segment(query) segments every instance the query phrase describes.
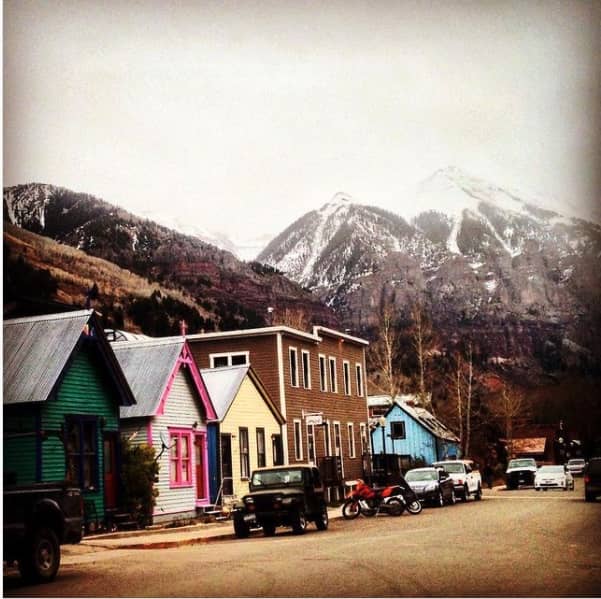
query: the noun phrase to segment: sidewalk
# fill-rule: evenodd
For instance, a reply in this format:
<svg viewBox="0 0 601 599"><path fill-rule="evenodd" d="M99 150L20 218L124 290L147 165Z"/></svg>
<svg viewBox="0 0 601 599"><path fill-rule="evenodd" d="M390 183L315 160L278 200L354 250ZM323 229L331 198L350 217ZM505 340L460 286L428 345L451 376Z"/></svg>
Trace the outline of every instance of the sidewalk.
<svg viewBox="0 0 601 599"><path fill-rule="evenodd" d="M211 523L202 523L174 528L128 531L95 535L84 537L78 545L61 545L61 552L65 563L75 563L78 556L100 551L122 549L130 550L139 549L162 549L210 542L218 540L235 539L232 520L227 520ZM341 507L333 507L327 510L330 520L341 517ZM250 535L262 535L260 529Z"/></svg>

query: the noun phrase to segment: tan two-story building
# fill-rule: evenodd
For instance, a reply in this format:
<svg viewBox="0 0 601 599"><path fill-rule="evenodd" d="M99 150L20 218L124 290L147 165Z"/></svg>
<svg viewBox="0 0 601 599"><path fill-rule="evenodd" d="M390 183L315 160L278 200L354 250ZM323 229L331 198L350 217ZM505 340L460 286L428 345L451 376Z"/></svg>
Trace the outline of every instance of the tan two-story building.
<svg viewBox="0 0 601 599"><path fill-rule="evenodd" d="M319 467L330 489L331 499L339 498L344 490L344 481L354 479L363 475L363 455L368 453L368 419L365 377L365 350L368 344L365 340L317 325L310 333L284 326L273 326L264 328L193 335L186 337L194 357L201 369L244 364L251 364L265 388L285 419L280 435L273 435L270 444L274 463L313 463ZM251 470L259 465L251 464Z"/></svg>

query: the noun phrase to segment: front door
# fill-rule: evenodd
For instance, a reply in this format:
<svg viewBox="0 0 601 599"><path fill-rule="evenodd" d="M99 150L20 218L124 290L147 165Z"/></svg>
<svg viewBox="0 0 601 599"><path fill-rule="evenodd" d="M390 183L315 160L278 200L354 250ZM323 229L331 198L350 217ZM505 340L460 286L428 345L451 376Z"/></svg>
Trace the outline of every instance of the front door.
<svg viewBox="0 0 601 599"><path fill-rule="evenodd" d="M233 495L233 484L232 475L233 471L232 466L232 459L231 434L223 434L220 436L221 452L221 457L222 489L222 495Z"/></svg>
<svg viewBox="0 0 601 599"><path fill-rule="evenodd" d="M206 499L205 476L206 471L205 464L205 436L202 434L196 434L194 439L195 455L195 465L196 487L196 499L201 500Z"/></svg>
<svg viewBox="0 0 601 599"><path fill-rule="evenodd" d="M104 466L104 493L105 509L113 509L117 507L118 485L116 457L117 443L117 433L110 432L103 435L103 444L104 450L103 454Z"/></svg>

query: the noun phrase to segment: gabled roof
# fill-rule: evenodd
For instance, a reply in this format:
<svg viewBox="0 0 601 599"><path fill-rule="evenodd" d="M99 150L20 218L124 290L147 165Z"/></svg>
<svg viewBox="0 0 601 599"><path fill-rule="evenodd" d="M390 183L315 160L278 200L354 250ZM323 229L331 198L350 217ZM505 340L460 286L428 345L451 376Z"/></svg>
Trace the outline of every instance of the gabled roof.
<svg viewBox="0 0 601 599"><path fill-rule="evenodd" d="M439 420L427 410L414 404L415 397L410 395L404 395L396 396L393 402L389 395L381 395L377 396L368 396L368 407L383 406L391 406L387 412L387 416L396 405L422 426L436 437L448 441L459 442L459 438L451 431Z"/></svg>
<svg viewBox="0 0 601 599"><path fill-rule="evenodd" d="M251 365L240 365L217 368L202 369L201 374L213 403L217 416L217 420L222 421L226 416L232 404L236 398L239 390L245 377L249 376L278 422L279 424L283 424L285 420L280 411L271 399Z"/></svg>
<svg viewBox="0 0 601 599"><path fill-rule="evenodd" d="M45 401L49 398L59 383L72 356L84 339L88 338L97 340L97 346L105 363L110 370L118 392L121 405L136 403L121 369L105 337L99 320L93 310L81 310L71 312L6 320L3 324L3 404L20 404Z"/></svg>
<svg viewBox="0 0 601 599"><path fill-rule="evenodd" d="M113 343L112 347L118 361L129 383L137 405L121 408L121 418L143 417L154 415L158 409L178 360L184 346L184 339L180 338L155 339L148 341Z"/></svg>

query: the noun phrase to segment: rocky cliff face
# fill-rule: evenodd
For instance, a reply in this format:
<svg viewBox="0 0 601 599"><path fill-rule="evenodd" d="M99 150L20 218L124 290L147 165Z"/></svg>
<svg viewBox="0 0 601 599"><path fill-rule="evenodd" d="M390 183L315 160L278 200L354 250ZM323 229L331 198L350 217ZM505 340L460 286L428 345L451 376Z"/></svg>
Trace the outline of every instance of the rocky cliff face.
<svg viewBox="0 0 601 599"><path fill-rule="evenodd" d="M312 290L338 313L345 326L367 334L377 324L379 308L384 301L392 302L401 313L416 301L423 305L434 322L442 346L450 346L458 336L475 335L483 351L492 361L534 361L545 371L600 356L594 330L599 321L601 278L601 227L594 223L562 215L536 205L516 194L470 177L456 169L445 169L423 183L411 203L415 213L408 219L370 206L360 205L340 193L318 211L310 212L288 228L257 257Z"/></svg>
<svg viewBox="0 0 601 599"><path fill-rule="evenodd" d="M271 306L282 312L287 309L307 313L317 325L338 326L338 320L333 312L302 287L274 270L255 263L246 263L239 260L232 254L198 238L182 234L148 220L137 217L115 206L86 194L75 193L64 188L40 184L29 184L4 189L4 217L5 221L83 251L89 255L104 259L167 287L183 289L213 313L219 326L234 327L263 326L267 315L267 306Z"/></svg>

